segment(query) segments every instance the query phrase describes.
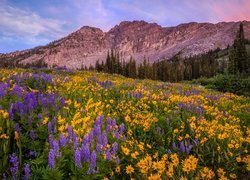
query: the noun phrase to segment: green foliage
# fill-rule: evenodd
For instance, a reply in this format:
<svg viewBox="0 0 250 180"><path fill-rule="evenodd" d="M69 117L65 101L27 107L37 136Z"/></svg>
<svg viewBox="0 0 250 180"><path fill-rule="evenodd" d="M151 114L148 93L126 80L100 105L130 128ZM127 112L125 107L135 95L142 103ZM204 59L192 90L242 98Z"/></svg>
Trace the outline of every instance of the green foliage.
<svg viewBox="0 0 250 180"><path fill-rule="evenodd" d="M64 179L63 176L64 175L63 172L56 168L52 169L46 169L46 171L45 171L42 179L47 180L60 180Z"/></svg>
<svg viewBox="0 0 250 180"><path fill-rule="evenodd" d="M203 77L192 81L194 83L203 85L207 87L208 88L214 89L223 92L227 92L234 93L239 95L250 96L250 77L243 77L239 75L225 74L221 74L217 75L212 78L207 78Z"/></svg>

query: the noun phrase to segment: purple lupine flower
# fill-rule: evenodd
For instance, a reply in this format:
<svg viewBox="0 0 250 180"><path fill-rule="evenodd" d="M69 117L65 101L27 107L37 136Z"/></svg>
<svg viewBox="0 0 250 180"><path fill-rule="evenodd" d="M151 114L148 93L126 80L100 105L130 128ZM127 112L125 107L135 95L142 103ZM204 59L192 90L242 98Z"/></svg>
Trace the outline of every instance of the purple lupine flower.
<svg viewBox="0 0 250 180"><path fill-rule="evenodd" d="M69 125L68 128L68 136L71 140L73 133L73 131L72 126Z"/></svg>
<svg viewBox="0 0 250 180"><path fill-rule="evenodd" d="M106 131L109 132L110 132L110 131L112 128L112 121L110 117L107 118L107 122Z"/></svg>
<svg viewBox="0 0 250 180"><path fill-rule="evenodd" d="M175 142L173 142L172 145L173 149L176 149L177 147Z"/></svg>
<svg viewBox="0 0 250 180"><path fill-rule="evenodd" d="M115 127L116 125L116 120L114 118L111 123L112 127Z"/></svg>
<svg viewBox="0 0 250 180"><path fill-rule="evenodd" d="M31 172L30 168L28 164L26 164L24 168L24 179L27 180L29 179L30 175L30 170Z"/></svg>
<svg viewBox="0 0 250 180"><path fill-rule="evenodd" d="M49 137L48 138L50 147L53 147L53 135L49 134Z"/></svg>
<svg viewBox="0 0 250 180"><path fill-rule="evenodd" d="M34 130L31 130L30 133L30 137L32 140L33 143L35 139L35 135Z"/></svg>
<svg viewBox="0 0 250 180"><path fill-rule="evenodd" d="M53 169L55 166L55 154L53 149L50 149L49 153L48 154L48 165L50 169Z"/></svg>
<svg viewBox="0 0 250 180"><path fill-rule="evenodd" d="M29 155L33 157L36 157L37 156L37 152L34 150L35 151L30 150Z"/></svg>
<svg viewBox="0 0 250 180"><path fill-rule="evenodd" d="M94 124L96 126L100 126L101 124L101 120L100 116L96 118Z"/></svg>
<svg viewBox="0 0 250 180"><path fill-rule="evenodd" d="M88 174L93 174L97 171L95 170L96 168L96 153L94 150L91 154L90 162L89 171L88 169Z"/></svg>
<svg viewBox="0 0 250 180"><path fill-rule="evenodd" d="M112 160L112 156L109 150L107 150L105 154L106 155L106 159L110 161Z"/></svg>
<svg viewBox="0 0 250 180"><path fill-rule="evenodd" d="M190 144L186 149L186 153L189 154L190 154L190 152L193 147L194 146Z"/></svg>
<svg viewBox="0 0 250 180"><path fill-rule="evenodd" d="M203 113L203 112L201 107L199 107L201 106L197 107L198 112L201 117Z"/></svg>
<svg viewBox="0 0 250 180"><path fill-rule="evenodd" d="M53 146L54 153L56 157L60 157L59 149L59 145L58 140L53 140L53 144L52 142Z"/></svg>
<svg viewBox="0 0 250 180"><path fill-rule="evenodd" d="M28 126L31 126L32 124L32 117L30 115L28 118Z"/></svg>
<svg viewBox="0 0 250 180"><path fill-rule="evenodd" d="M37 116L38 119L41 120L42 120L42 114L39 113Z"/></svg>
<svg viewBox="0 0 250 180"><path fill-rule="evenodd" d="M83 144L85 144L85 145L89 143L89 135L88 134L84 136L83 139Z"/></svg>
<svg viewBox="0 0 250 180"><path fill-rule="evenodd" d="M6 180L7 179L5 173L3 175L3 180Z"/></svg>
<svg viewBox="0 0 250 180"><path fill-rule="evenodd" d="M82 144L81 151L81 156L85 162L90 162L90 149L88 145L86 144Z"/></svg>
<svg viewBox="0 0 250 180"><path fill-rule="evenodd" d="M47 127L48 125L48 134L51 134L52 132L52 123L50 122L49 121Z"/></svg>
<svg viewBox="0 0 250 180"><path fill-rule="evenodd" d="M72 139L74 142L77 138L77 136L73 131L72 135Z"/></svg>
<svg viewBox="0 0 250 180"><path fill-rule="evenodd" d="M116 142L115 141L112 145L112 155L116 155L118 151L118 143Z"/></svg>
<svg viewBox="0 0 250 180"><path fill-rule="evenodd" d="M101 136L102 136L102 145L105 146L108 144L108 140L106 132L104 131Z"/></svg>
<svg viewBox="0 0 250 180"><path fill-rule="evenodd" d="M54 116L51 121L52 125L55 125L56 123L56 118Z"/></svg>
<svg viewBox="0 0 250 180"><path fill-rule="evenodd" d="M97 136L97 143L102 145L102 135L100 134L98 135Z"/></svg>
<svg viewBox="0 0 250 180"><path fill-rule="evenodd" d="M107 124L106 129L107 133L108 131L109 133L112 128L110 124Z"/></svg>
<svg viewBox="0 0 250 180"><path fill-rule="evenodd" d="M15 123L15 127L14 125L16 131L17 131L19 135L20 133L20 128L19 123Z"/></svg>
<svg viewBox="0 0 250 180"><path fill-rule="evenodd" d="M76 167L81 168L82 168L81 159L81 151L77 149L75 152L74 159L75 159L75 163Z"/></svg>
<svg viewBox="0 0 250 180"><path fill-rule="evenodd" d="M112 124L112 120L109 116L107 119L107 124L111 125Z"/></svg>
<svg viewBox="0 0 250 180"><path fill-rule="evenodd" d="M101 134L101 129L99 125L95 125L94 128L94 135L96 135L96 136Z"/></svg>
<svg viewBox="0 0 250 180"><path fill-rule="evenodd" d="M77 137L76 139L74 139L73 145L74 149L78 149L77 148L79 144L79 141Z"/></svg>
<svg viewBox="0 0 250 180"><path fill-rule="evenodd" d="M116 163L119 164L120 164L120 158L118 156L116 159Z"/></svg>
<svg viewBox="0 0 250 180"><path fill-rule="evenodd" d="M114 133L114 137L117 139L121 138L120 137L120 135L118 131L116 130Z"/></svg>
<svg viewBox="0 0 250 180"><path fill-rule="evenodd" d="M100 124L103 125L104 123L104 115L100 115L99 117L100 121Z"/></svg>
<svg viewBox="0 0 250 180"><path fill-rule="evenodd" d="M16 95L18 97L22 97L22 88L16 84L13 89L12 88L11 94Z"/></svg>
<svg viewBox="0 0 250 180"><path fill-rule="evenodd" d="M59 100L61 106L63 107L65 104L65 98L64 97Z"/></svg>
<svg viewBox="0 0 250 180"><path fill-rule="evenodd" d="M186 152L186 148L185 147L184 142L183 140L180 144L180 148L181 152Z"/></svg>
<svg viewBox="0 0 250 180"><path fill-rule="evenodd" d="M120 128L119 133L122 134L123 134L125 129L125 125L122 123L120 126Z"/></svg>
<svg viewBox="0 0 250 180"><path fill-rule="evenodd" d="M14 153L9 156L10 160L9 161L11 164L10 171L13 178L13 179L17 179L18 170L19 166L18 158Z"/></svg>
<svg viewBox="0 0 250 180"><path fill-rule="evenodd" d="M102 145L98 143L97 142L96 148L96 152L101 152L102 148Z"/></svg>
<svg viewBox="0 0 250 180"><path fill-rule="evenodd" d="M9 111L8 111L10 119L13 120L14 118L14 111L13 113L14 107L12 106L14 106L11 102L9 109Z"/></svg>
<svg viewBox="0 0 250 180"><path fill-rule="evenodd" d="M93 143L92 142L94 138L94 132L92 131L90 131L88 135L89 137L88 136L89 143Z"/></svg>
<svg viewBox="0 0 250 180"><path fill-rule="evenodd" d="M67 138L62 134L60 134L60 140L59 141L61 146L64 147L66 146L67 142Z"/></svg>

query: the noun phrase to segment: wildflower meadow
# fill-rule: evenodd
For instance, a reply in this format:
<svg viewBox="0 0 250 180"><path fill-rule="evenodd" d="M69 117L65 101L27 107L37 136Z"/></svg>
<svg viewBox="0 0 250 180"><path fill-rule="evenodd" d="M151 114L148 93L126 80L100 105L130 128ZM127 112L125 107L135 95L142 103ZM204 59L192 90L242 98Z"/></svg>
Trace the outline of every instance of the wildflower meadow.
<svg viewBox="0 0 250 180"><path fill-rule="evenodd" d="M228 93L222 93L206 89L202 86L183 83L172 83L149 80L132 79L117 75L85 71L73 71L65 69L52 70L46 69L35 69L31 70L17 69L0 69L0 179L135 179L181 179L249 179L250 163L249 145L250 141L250 103L249 98Z"/></svg>

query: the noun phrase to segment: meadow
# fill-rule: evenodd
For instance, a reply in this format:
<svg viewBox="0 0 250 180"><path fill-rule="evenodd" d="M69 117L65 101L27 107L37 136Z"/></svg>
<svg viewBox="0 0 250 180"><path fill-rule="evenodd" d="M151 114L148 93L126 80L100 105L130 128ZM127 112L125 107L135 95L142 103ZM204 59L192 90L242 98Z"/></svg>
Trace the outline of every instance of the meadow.
<svg viewBox="0 0 250 180"><path fill-rule="evenodd" d="M180 83L172 83L149 80L130 79L119 75L112 75L87 71L72 71L65 69L58 70L38 69L31 70L17 69L0 69L0 179L7 179L144 179L235 179L249 179L250 163L249 145L250 141L250 98L229 93L222 93L206 89L202 86Z"/></svg>

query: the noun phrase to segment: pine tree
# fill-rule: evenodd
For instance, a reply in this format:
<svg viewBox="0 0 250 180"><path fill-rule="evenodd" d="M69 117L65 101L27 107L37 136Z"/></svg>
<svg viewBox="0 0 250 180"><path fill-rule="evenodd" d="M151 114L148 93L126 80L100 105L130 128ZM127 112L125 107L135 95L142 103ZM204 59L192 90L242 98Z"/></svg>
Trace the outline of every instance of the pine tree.
<svg viewBox="0 0 250 180"><path fill-rule="evenodd" d="M100 67L99 60L97 60L95 66L95 70L99 72L100 71Z"/></svg>
<svg viewBox="0 0 250 180"><path fill-rule="evenodd" d="M238 73L236 72L243 73L247 73L249 64L245 43L246 42L244 36L243 22L242 24L241 22L239 30L237 33L237 35L230 52L229 59L229 68L228 66L229 73L234 74Z"/></svg>
<svg viewBox="0 0 250 180"><path fill-rule="evenodd" d="M109 51L108 51L106 60L105 65L105 71L106 73L110 73L110 68L109 70L110 66L110 60L111 62L110 57Z"/></svg>

